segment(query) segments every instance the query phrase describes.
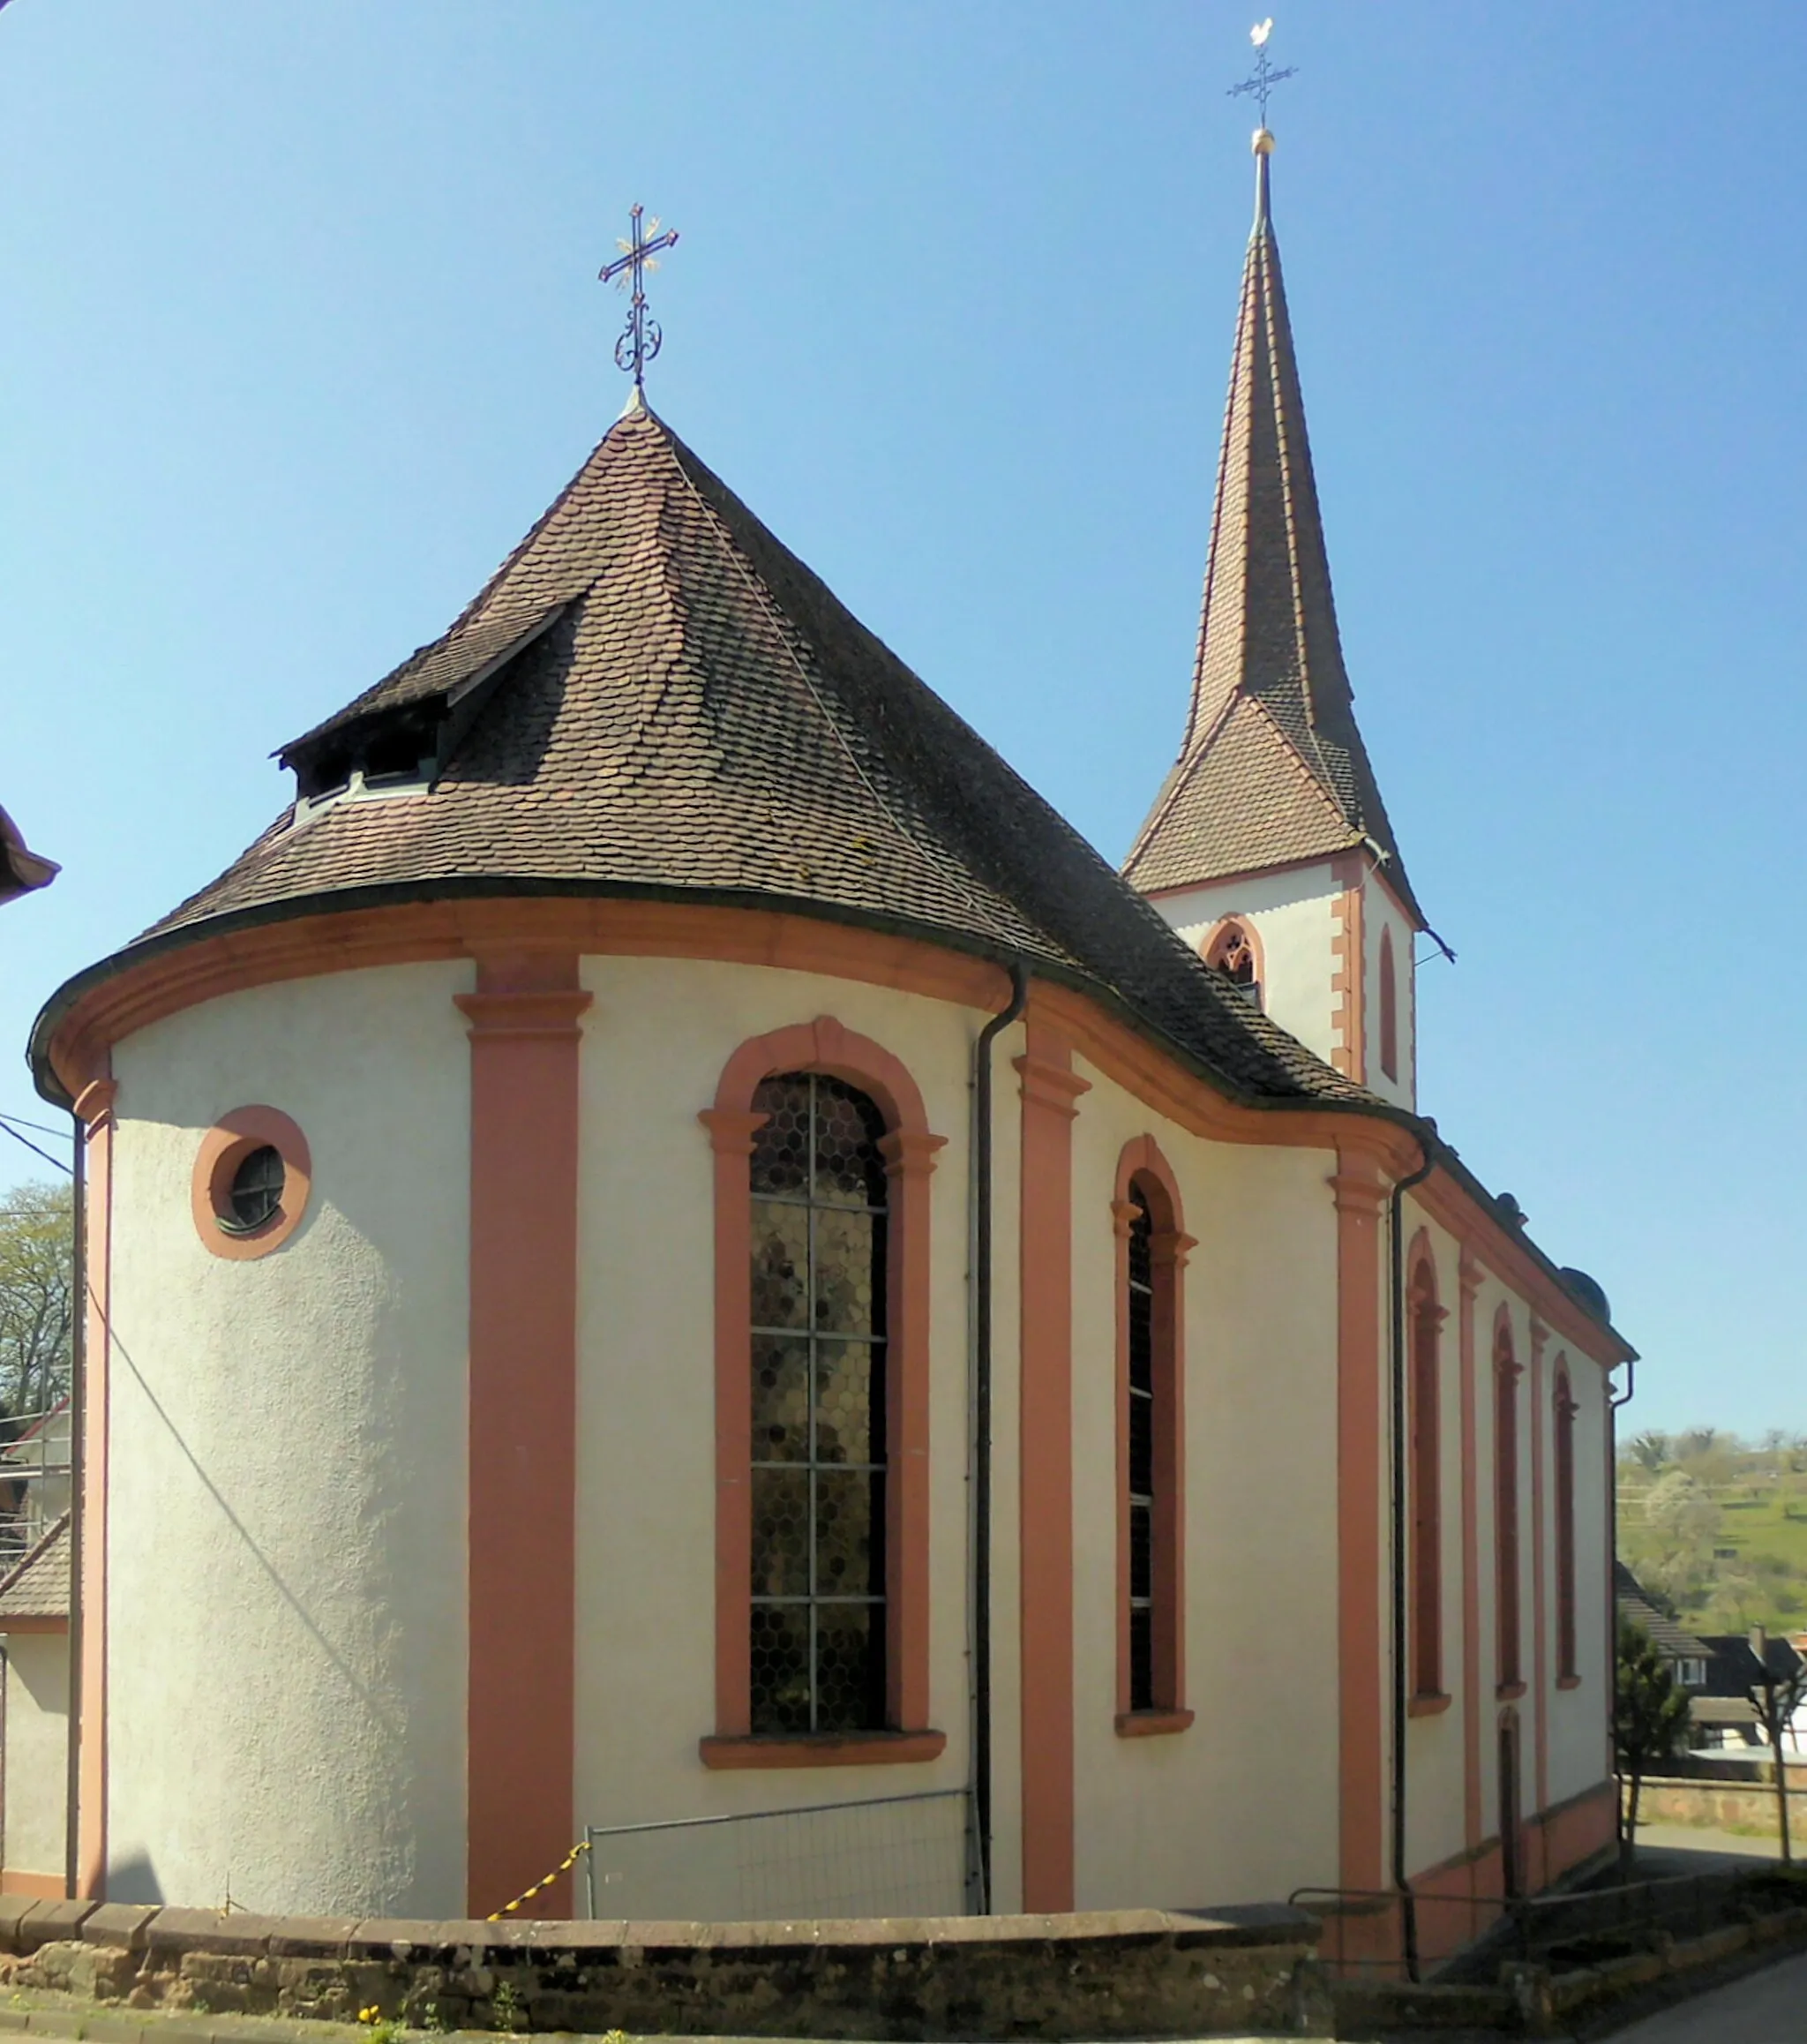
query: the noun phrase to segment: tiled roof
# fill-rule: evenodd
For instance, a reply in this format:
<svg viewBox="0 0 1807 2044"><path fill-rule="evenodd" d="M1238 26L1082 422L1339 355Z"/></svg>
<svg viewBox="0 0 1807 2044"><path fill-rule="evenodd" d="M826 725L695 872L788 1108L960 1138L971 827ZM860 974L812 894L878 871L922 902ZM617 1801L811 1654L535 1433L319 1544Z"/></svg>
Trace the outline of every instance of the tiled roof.
<svg viewBox="0 0 1807 2044"><path fill-rule="evenodd" d="M1233 1093L1262 1099L1339 1099L1375 1105L1205 968L1142 898L785 548L654 414L634 408L613 426L553 507L446 635L283 752L298 767L383 724L463 702L431 787L330 802L298 821L287 810L229 869L104 968L227 923L434 892L615 892L746 903L908 929L996 957L1023 955L1034 968L1105 993Z"/></svg>
<svg viewBox="0 0 1807 2044"><path fill-rule="evenodd" d="M1372 841L1383 853L1388 881L1421 921L1357 725L1340 643L1280 262L1268 205L1268 155L1258 154L1256 219L1248 251L1219 463L1191 703L1181 754L1125 863L1125 875L1147 891L1190 885L1256 868L1313 858ZM1266 712L1258 740L1250 705ZM1316 798L1306 800L1295 785L1304 776Z"/></svg>
<svg viewBox="0 0 1807 2044"><path fill-rule="evenodd" d="M1662 1613L1649 1599L1626 1563L1615 1561L1615 1584L1618 1619L1636 1624L1667 1657L1706 1660L1710 1651L1706 1642Z"/></svg>
<svg viewBox="0 0 1807 2044"><path fill-rule="evenodd" d="M70 1606L70 1521L65 1514L0 1581L0 1631L10 1621L26 1618L67 1617Z"/></svg>

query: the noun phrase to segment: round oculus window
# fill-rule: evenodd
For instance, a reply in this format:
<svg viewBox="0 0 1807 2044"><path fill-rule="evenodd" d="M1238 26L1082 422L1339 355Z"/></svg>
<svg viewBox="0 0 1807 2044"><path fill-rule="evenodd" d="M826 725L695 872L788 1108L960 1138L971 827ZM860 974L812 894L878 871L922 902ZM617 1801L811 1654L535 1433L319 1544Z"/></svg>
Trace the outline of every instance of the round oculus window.
<svg viewBox="0 0 1807 2044"><path fill-rule="evenodd" d="M230 1183L226 1201L227 1211L218 1216L220 1226L229 1233L247 1234L267 1226L280 1214L287 1175L281 1154L274 1145L266 1144L248 1152L238 1164Z"/></svg>

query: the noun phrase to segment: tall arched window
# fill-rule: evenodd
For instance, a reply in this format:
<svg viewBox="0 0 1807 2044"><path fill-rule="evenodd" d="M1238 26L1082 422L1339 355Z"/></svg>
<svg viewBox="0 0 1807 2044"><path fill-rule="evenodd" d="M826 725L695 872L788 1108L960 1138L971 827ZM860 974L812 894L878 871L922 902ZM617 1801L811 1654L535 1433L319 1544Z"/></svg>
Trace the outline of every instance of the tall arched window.
<svg viewBox="0 0 1807 2044"><path fill-rule="evenodd" d="M1391 928L1383 928L1379 958L1379 1051L1382 1071L1389 1079L1398 1080L1399 1069L1397 969Z"/></svg>
<svg viewBox="0 0 1807 2044"><path fill-rule="evenodd" d="M784 1746L796 1743L801 1765L932 1761L947 1741L928 1725L931 1179L943 1138L930 1131L919 1087L896 1054L827 1016L746 1040L725 1063L712 1104L699 1113L715 1155L715 1727L698 1749L710 1769L786 1765Z"/></svg>
<svg viewBox="0 0 1807 2044"><path fill-rule="evenodd" d="M1151 1138L1130 1143L1120 1161L1115 1215L1119 1242L1119 1641L1118 1730L1127 1734L1181 1730L1192 1720L1183 1703L1183 1334L1181 1289L1190 1239L1181 1229L1177 1184Z"/></svg>
<svg viewBox="0 0 1807 2044"><path fill-rule="evenodd" d="M1577 1633L1574 1423L1578 1407L1572 1395L1567 1368L1559 1361L1555 1376L1553 1396L1554 1418L1553 1453L1556 1527L1557 1671L1558 1680L1571 1685L1578 1680Z"/></svg>
<svg viewBox="0 0 1807 2044"><path fill-rule="evenodd" d="M885 1725L885 1530L888 1191L881 1113L866 1093L821 1073L788 1073L764 1079L754 1094L754 1110L766 1117L754 1139L751 1165L753 1447L750 1704L754 1734L866 1731Z"/></svg>
<svg viewBox="0 0 1807 2044"><path fill-rule="evenodd" d="M1211 936L1204 952L1205 962L1226 977L1258 1006L1262 1000L1262 979L1259 951L1252 928L1240 919L1231 918L1222 922Z"/></svg>
<svg viewBox="0 0 1807 2044"><path fill-rule="evenodd" d="M1434 1264L1427 1247L1415 1256L1409 1296L1410 1473L1412 1514L1412 1661L1415 1696L1435 1698L1442 1694L1442 1559L1440 1374L1440 1329L1444 1314L1437 1301Z"/></svg>
<svg viewBox="0 0 1807 2044"><path fill-rule="evenodd" d="M1495 1500L1496 1680L1500 1689L1517 1689L1522 1686L1520 1651L1520 1563L1519 1550L1518 1380L1520 1371L1514 1356L1510 1325L1503 1317L1496 1326L1494 1361L1495 1410Z"/></svg>

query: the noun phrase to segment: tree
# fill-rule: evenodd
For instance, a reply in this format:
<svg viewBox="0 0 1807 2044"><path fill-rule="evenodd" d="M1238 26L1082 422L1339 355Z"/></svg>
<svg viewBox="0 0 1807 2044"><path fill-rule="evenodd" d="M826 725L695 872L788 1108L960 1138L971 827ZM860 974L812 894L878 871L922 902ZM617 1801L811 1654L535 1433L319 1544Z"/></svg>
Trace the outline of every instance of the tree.
<svg viewBox="0 0 1807 2044"><path fill-rule="evenodd" d="M72 1199L68 1186L32 1182L0 1195L0 1419L13 1423L7 1432L53 1406L68 1391L74 1304Z"/></svg>
<svg viewBox="0 0 1807 2044"><path fill-rule="evenodd" d="M1748 1648L1754 1665L1749 1670L1747 1693L1773 1754L1773 1777L1777 1797L1781 1858L1786 1864L1792 1860L1786 1767L1783 1741L1796 1709L1807 1697L1807 1664L1787 1641L1770 1642L1760 1624L1751 1630Z"/></svg>
<svg viewBox="0 0 1807 2044"><path fill-rule="evenodd" d="M1653 1477L1659 1474L1668 1462L1670 1454L1670 1441L1668 1434L1657 1430L1646 1430L1635 1437L1629 1445L1629 1452L1638 1463Z"/></svg>
<svg viewBox="0 0 1807 2044"><path fill-rule="evenodd" d="M1688 1605L1712 1572L1713 1545L1721 1519L1721 1507L1708 1489L1692 1476L1679 1469L1671 1469L1653 1484L1645 1498L1641 1523L1628 1529L1628 1544L1635 1548L1639 1580L1657 1584L1679 1605Z"/></svg>
<svg viewBox="0 0 1807 2044"><path fill-rule="evenodd" d="M1644 1777L1654 1764L1672 1755L1680 1741L1689 1717L1688 1697L1676 1684L1674 1670L1641 1628L1628 1620L1620 1622L1617 1644L1614 1725L1616 1748L1621 1770L1630 1778L1630 1799L1621 1839L1621 1870L1628 1879L1632 1869L1638 1806Z"/></svg>

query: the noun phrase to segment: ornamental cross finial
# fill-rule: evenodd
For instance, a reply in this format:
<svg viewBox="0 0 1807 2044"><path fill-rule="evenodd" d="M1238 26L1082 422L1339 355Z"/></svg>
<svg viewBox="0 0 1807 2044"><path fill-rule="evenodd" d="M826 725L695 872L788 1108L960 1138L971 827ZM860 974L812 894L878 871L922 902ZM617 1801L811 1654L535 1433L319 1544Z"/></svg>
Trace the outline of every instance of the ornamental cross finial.
<svg viewBox="0 0 1807 2044"><path fill-rule="evenodd" d="M671 248L679 238L676 230L662 229L658 218L644 222L642 208L637 202L631 207L631 239L617 239L622 255L599 270L599 281L616 282L618 289L628 289L631 277L631 300L627 320L614 349L618 368L633 375L636 392L642 391L645 365L659 353L664 335L657 321L648 313L644 291L644 274L660 267L653 258L656 252Z"/></svg>
<svg viewBox="0 0 1807 2044"><path fill-rule="evenodd" d="M1268 101L1271 91L1278 84L1295 75L1296 67L1274 68L1270 62L1266 46L1273 26L1273 19L1269 18L1250 29L1250 38L1256 52L1255 70L1248 79L1228 89L1227 96L1250 95L1256 99L1262 130L1266 130Z"/></svg>

